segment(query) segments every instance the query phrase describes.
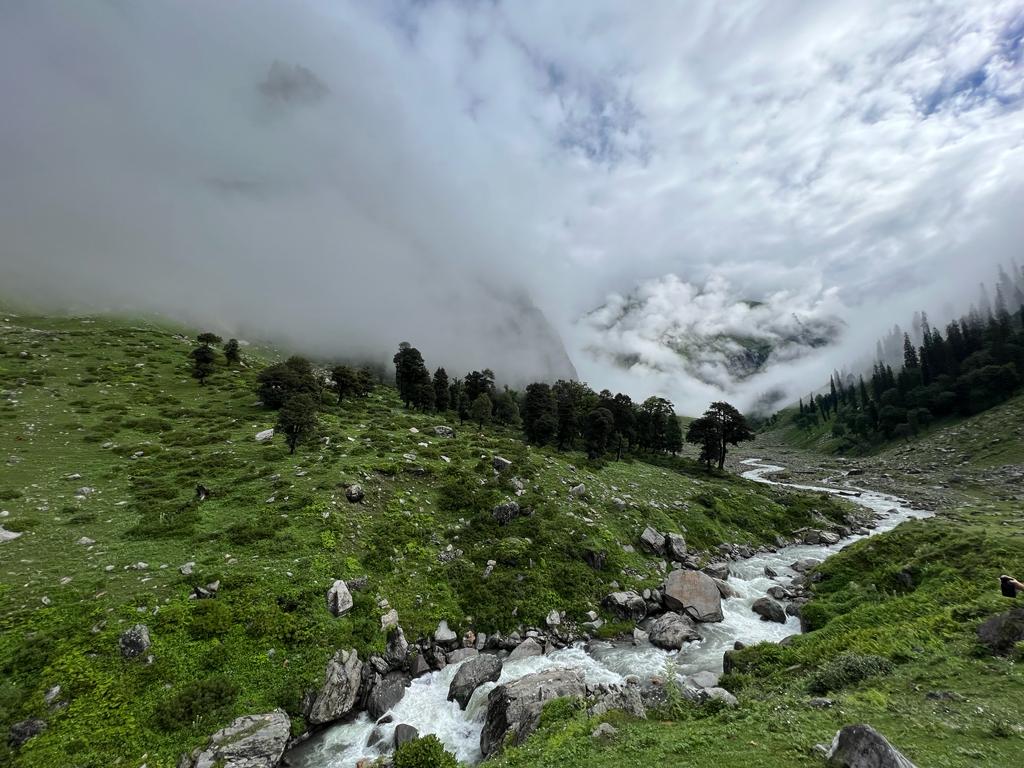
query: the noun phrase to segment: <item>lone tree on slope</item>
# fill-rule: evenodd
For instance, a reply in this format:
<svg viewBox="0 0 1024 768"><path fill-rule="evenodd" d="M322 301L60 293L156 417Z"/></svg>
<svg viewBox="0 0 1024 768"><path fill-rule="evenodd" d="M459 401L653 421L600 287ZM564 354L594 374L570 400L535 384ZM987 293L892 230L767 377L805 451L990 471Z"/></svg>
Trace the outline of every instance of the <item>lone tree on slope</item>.
<svg viewBox="0 0 1024 768"><path fill-rule="evenodd" d="M213 373L215 367L216 353L208 344L201 344L191 351L190 356L192 360L192 376L198 380L201 385L205 385L205 381L209 375Z"/></svg>
<svg viewBox="0 0 1024 768"><path fill-rule="evenodd" d="M713 403L703 415L691 423L686 436L687 442L701 445L700 460L706 463L710 470L712 461L716 462L719 470L723 469L728 445L737 446L739 442L753 440L754 434L744 417L737 409L727 402L719 401Z"/></svg>
<svg viewBox="0 0 1024 768"><path fill-rule="evenodd" d="M331 376L336 386L339 405L345 397L355 393L357 386L357 372L347 365L337 365L331 369Z"/></svg>
<svg viewBox="0 0 1024 768"><path fill-rule="evenodd" d="M317 405L311 394L296 394L289 397L279 411L277 426L284 435L289 448L290 454L294 454L297 445L311 438L315 433L317 425Z"/></svg>
<svg viewBox="0 0 1024 768"><path fill-rule="evenodd" d="M239 343L237 339L231 338L224 345L223 349L226 361L229 365L239 363L241 360Z"/></svg>

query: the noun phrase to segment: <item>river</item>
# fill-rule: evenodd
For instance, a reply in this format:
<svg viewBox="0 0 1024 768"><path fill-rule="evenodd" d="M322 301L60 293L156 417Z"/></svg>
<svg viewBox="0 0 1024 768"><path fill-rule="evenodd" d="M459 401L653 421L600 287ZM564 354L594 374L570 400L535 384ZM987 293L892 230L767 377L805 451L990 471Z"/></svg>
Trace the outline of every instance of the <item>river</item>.
<svg viewBox="0 0 1024 768"><path fill-rule="evenodd" d="M628 675L638 675L644 682L673 675L683 677L701 671L721 672L724 651L732 649L736 640L748 645L766 641L777 642L800 631L799 620L788 616L785 624L763 621L750 607L774 585L786 586L796 574L789 565L802 558L822 560L863 536L851 536L834 545L796 545L730 563L729 584L739 595L723 601L724 621L698 625L704 640L687 644L679 653L664 651L646 643L593 641L540 656L505 663L498 683L486 683L476 690L465 712L447 699L448 690L458 664L413 680L401 701L392 709L393 723L382 726L381 746L392 744L394 726L402 722L416 727L420 735L435 734L458 759L472 765L481 759L479 745L488 694L497 684L510 682L531 673L557 667L574 667L582 670L589 683L619 683ZM380 748L366 746L375 723L363 712L355 720L325 729L289 754L291 764L299 768L353 768L360 759L381 756ZM837 494L880 515L869 535L889 530L907 519L929 516L928 512L913 509L905 500L857 487L836 488L775 482L766 477L785 468L750 458L742 463L751 467L741 476L753 481L807 491ZM774 578L765 577L766 566L778 575Z"/></svg>

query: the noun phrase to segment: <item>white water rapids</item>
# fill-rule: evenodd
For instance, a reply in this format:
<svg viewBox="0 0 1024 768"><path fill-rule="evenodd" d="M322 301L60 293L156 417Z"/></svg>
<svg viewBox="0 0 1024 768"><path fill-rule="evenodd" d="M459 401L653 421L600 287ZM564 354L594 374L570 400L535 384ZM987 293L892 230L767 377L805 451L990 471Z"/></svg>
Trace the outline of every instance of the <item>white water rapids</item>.
<svg viewBox="0 0 1024 768"><path fill-rule="evenodd" d="M413 680L400 702L391 711L392 723L380 726L382 738L377 746L367 746L375 725L365 712L352 721L330 727L289 753L290 763L298 768L353 768L360 759L378 757L392 745L395 725L405 723L416 728L421 736L434 733L459 760L473 765L481 760L479 745L488 694L497 684L511 682L525 675L556 667L574 667L582 670L589 683L619 683L628 675L637 675L644 682L674 674L681 678L702 671L721 672L723 655L737 640L749 645L765 641L777 642L800 631L799 620L788 616L785 624L763 621L750 607L774 585L787 586L796 574L789 565L802 558L822 560L863 536L853 536L833 545L793 545L772 553L760 553L746 560L730 562L729 584L740 596L723 600L723 622L698 625L704 640L688 644L678 653L661 650L648 643L594 641L547 654L505 663L498 683L486 683L476 690L465 712L446 698L458 664ZM742 462L753 467L742 475L749 480L807 491L838 494L879 514L871 534L889 530L906 520L931 514L912 509L905 500L857 488L861 495L849 496L850 490L773 482L764 477L785 468L750 459ZM766 566L778 574L776 578L765 577Z"/></svg>

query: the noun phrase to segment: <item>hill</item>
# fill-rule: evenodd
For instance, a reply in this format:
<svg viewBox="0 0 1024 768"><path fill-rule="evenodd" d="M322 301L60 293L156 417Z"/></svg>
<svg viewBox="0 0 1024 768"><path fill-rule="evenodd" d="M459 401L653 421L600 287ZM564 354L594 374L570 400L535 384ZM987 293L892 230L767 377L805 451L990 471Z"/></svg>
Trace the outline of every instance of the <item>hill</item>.
<svg viewBox="0 0 1024 768"><path fill-rule="evenodd" d="M303 731L303 697L321 682L325 664L335 649L353 647L363 654L385 648L381 617L394 607L409 640L430 635L443 619L457 632L523 631L557 609L576 627L615 585L640 589L660 583L664 562L635 550L644 526L685 533L692 555L706 562L720 542L758 545L810 524L847 515L841 504L725 477L709 477L688 461L586 463L585 455L526 447L517 432L461 427L448 416L405 411L392 388L379 387L368 397L334 405L326 395L317 440L290 456L280 437L261 444L254 436L273 425L275 415L255 400L256 373L271 357L248 348L239 367L220 365L204 387L190 379L188 353L194 342L179 329L106 318L56 318L5 313L0 326L0 451L0 524L13 536L1 542L0 726L39 716L48 728L16 751L0 745L0 758L23 768L64 764L70 754L78 766L110 766L119 760L168 767L235 716L281 707L291 715L294 733ZM151 663L126 663L118 648L123 631L140 622L152 633ZM365 583L348 615L336 620L325 610L325 593L338 578ZM532 511L502 527L491 508L509 499ZM604 614L606 635L633 628ZM497 473L491 464L498 454L512 462L510 471ZM346 490L357 483L366 496L351 504ZM194 599L197 588L216 591L216 599ZM454 426L454 437L438 434L435 426Z"/></svg>

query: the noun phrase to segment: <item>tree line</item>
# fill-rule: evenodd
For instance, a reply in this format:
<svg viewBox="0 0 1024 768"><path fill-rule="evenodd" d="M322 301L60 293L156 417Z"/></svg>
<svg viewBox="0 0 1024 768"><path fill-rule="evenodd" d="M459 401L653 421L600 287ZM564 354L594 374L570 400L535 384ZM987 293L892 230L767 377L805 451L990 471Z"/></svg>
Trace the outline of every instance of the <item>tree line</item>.
<svg viewBox="0 0 1024 768"><path fill-rule="evenodd" d="M915 316L915 328L921 337L918 345L908 332L903 335L902 361L897 370L891 363L877 359L868 378L832 375L828 391L801 398L793 422L806 429L831 420L833 437L842 438L848 445L869 444L897 438L910 438L937 418L955 415L966 416L982 412L1012 397L1021 388L1024 369L1024 277L1015 265L1012 274L1001 268L994 301L990 301L982 285L982 300L962 317L947 324L944 330L931 326L924 311ZM1009 309L1007 294L1017 303L1014 312Z"/></svg>

